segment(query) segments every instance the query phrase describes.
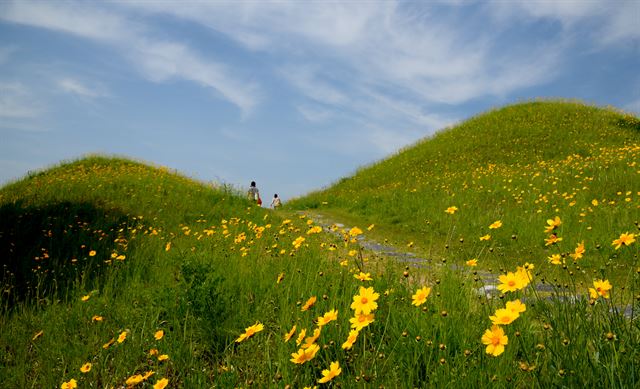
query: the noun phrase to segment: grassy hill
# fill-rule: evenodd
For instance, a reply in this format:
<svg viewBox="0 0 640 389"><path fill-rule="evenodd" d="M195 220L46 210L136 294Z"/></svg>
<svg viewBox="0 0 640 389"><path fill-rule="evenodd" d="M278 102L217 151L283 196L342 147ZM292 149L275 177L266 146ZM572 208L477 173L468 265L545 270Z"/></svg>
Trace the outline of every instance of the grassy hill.
<svg viewBox="0 0 640 389"><path fill-rule="evenodd" d="M626 280L637 258L630 254L619 258L620 251L612 248L612 241L625 232L638 233L640 207L640 119L611 110L570 102L531 102L497 109L472 118L453 128L446 129L389 158L367 167L327 188L291 202L289 207L314 210L363 225L375 224L381 237L392 237L398 245L413 242L414 248L432 258L448 260L460 264L475 258L481 268L506 268L524 260L541 267L549 266L547 258L558 253L572 270L588 267L592 272L609 265L617 279ZM563 240L547 246L545 241L551 233L544 233L547 220L557 216L563 223L552 232ZM578 262L569 257L582 241L586 251ZM500 228L489 228L496 221L503 223ZM444 212L450 207L457 207L455 213Z"/></svg>
<svg viewBox="0 0 640 389"><path fill-rule="evenodd" d="M638 214L638 118L574 104L536 103L509 107L478 117L343 180L336 186L289 204L289 210L271 211L257 207L234 189L203 184L166 169L118 158L90 157L59 165L0 188L0 375L3 387L139 387L143 388L264 387L362 386L367 387L573 387L577 386L638 387L640 353L638 244L628 239L616 250L610 243L624 232L635 232L634 221ZM434 258L461 266L410 266L362 249L358 240L362 234L414 245ZM499 286L500 294L477 293L486 281L464 263L474 256L486 267L498 265L491 283ZM362 229L323 228L310 218L312 211L358 223ZM563 223L552 229L563 240L545 247L547 219L558 215ZM567 280L542 296L533 285L562 276ZM564 254L565 266L551 266L544 257L556 253ZM585 250L580 259L575 247L583 239Z"/></svg>

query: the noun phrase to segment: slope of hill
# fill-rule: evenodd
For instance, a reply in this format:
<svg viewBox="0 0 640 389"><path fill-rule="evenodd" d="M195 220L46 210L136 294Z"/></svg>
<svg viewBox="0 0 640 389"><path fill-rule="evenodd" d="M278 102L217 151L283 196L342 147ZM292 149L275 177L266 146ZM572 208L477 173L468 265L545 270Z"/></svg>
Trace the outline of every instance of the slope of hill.
<svg viewBox="0 0 640 389"><path fill-rule="evenodd" d="M376 224L377 230L393 237L398 244L415 243L415 249L443 259L455 259L460 262L476 258L481 266L504 266L522 258L537 265L546 264L548 257L554 254L568 255L583 241L586 249L583 264L602 266L616 253L611 244L621 233L637 231L640 201L640 119L605 109L569 102L531 102L502 108L475 117L453 128L447 129L387 159L365 168L327 188L291 202L290 208L314 209L337 218L346 218L363 225ZM544 233L547 220L557 217L563 222L553 232L563 240L547 246L545 241L551 233ZM628 259L611 266L629 264Z"/></svg>

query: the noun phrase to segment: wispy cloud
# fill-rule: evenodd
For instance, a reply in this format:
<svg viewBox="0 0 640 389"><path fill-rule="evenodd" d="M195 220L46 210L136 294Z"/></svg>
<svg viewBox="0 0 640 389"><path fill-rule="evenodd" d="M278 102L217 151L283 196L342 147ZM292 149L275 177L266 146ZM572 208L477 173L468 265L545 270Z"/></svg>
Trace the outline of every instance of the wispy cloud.
<svg viewBox="0 0 640 389"><path fill-rule="evenodd" d="M32 119L37 117L43 113L43 109L37 99L27 87L20 83L14 82L0 82L0 119Z"/></svg>
<svg viewBox="0 0 640 389"><path fill-rule="evenodd" d="M63 91L67 93L73 94L85 98L92 99L100 97L107 97L109 94L105 91L104 87L98 85L92 86L88 86L84 83L76 79L68 77L64 77L56 81L59 88Z"/></svg>
<svg viewBox="0 0 640 389"><path fill-rule="evenodd" d="M139 21L135 21L126 15L108 9L105 4L96 5L87 3L71 2L9 2L3 4L0 19L7 21L71 34L115 47L139 69L145 77L151 81L160 82L175 78L192 81L215 90L220 97L239 107L245 115L249 113L258 101L258 87L254 82L235 76L234 72L217 61L198 54L188 46L175 41L159 39L153 34L152 29ZM74 91L80 92L76 85Z"/></svg>

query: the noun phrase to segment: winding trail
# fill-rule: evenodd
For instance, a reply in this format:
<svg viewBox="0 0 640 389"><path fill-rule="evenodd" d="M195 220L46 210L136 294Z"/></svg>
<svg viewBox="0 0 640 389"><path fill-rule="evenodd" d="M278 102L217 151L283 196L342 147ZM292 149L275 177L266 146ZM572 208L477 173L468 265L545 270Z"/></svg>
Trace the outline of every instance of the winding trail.
<svg viewBox="0 0 640 389"><path fill-rule="evenodd" d="M413 252L402 250L392 245L381 243L363 234L356 238L360 246L378 256L395 259L398 263L417 268L423 268L445 266L430 258L425 258L420 256ZM454 264L447 265L453 270L461 270L469 272L474 275L474 281L478 282L481 286L475 289L477 295L484 295L488 298L493 298L500 295L497 285L499 275L485 270L478 269L470 270ZM310 218L326 232L342 237L341 230L349 231L353 226L349 227L322 214L315 212L305 212L299 211L298 214L303 214ZM544 298L552 298L552 295L557 293L562 287L561 285L554 286L547 283L536 283L532 286L538 294ZM616 310L627 318L634 319L634 313L632 304L627 306L616 308ZM554 298L566 301L572 303L583 297L579 295L570 295L566 297L556 295ZM338 230L330 228L334 226L338 227Z"/></svg>

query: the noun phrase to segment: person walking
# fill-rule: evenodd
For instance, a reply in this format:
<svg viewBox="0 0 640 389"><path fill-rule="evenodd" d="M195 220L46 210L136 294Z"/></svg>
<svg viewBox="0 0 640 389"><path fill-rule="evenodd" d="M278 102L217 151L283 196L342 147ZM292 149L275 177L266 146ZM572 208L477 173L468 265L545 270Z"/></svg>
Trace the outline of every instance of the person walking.
<svg viewBox="0 0 640 389"><path fill-rule="evenodd" d="M271 208L276 209L280 207L281 205L281 201L279 197L278 198L278 194L274 194L274 196L271 203Z"/></svg>
<svg viewBox="0 0 640 389"><path fill-rule="evenodd" d="M250 187L247 193L248 198L253 201L257 203L260 207L262 205L262 201L260 197L258 187L257 189L255 181L251 181Z"/></svg>

